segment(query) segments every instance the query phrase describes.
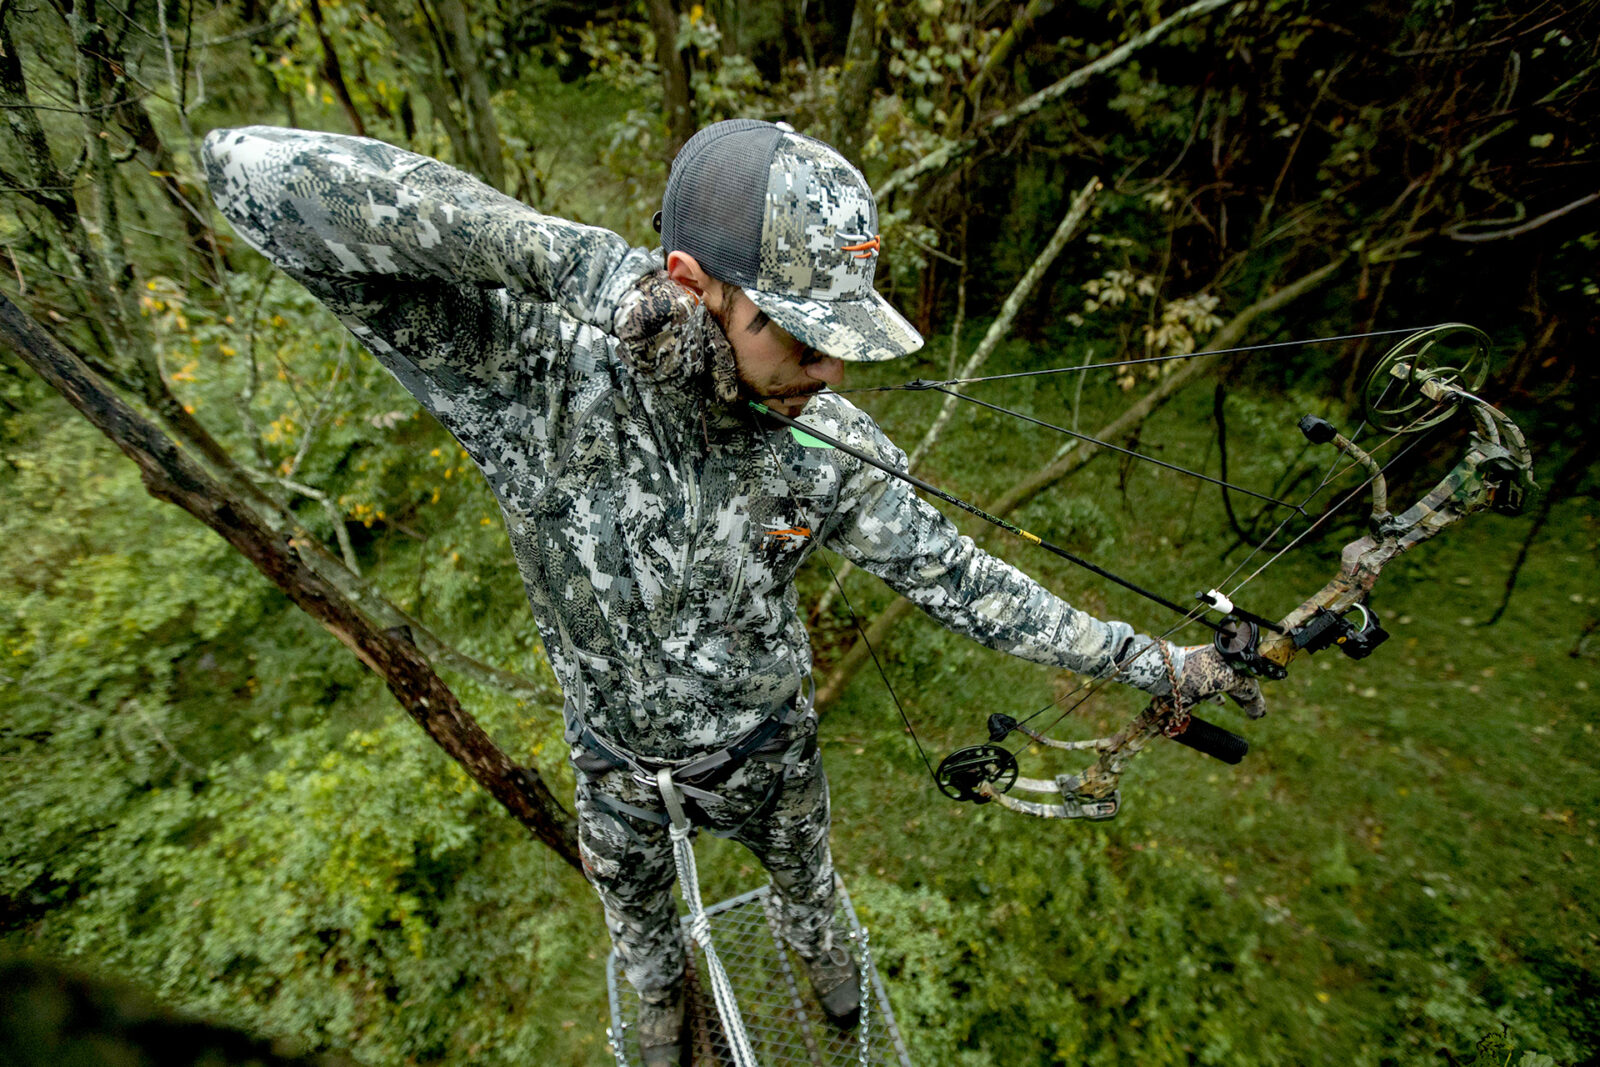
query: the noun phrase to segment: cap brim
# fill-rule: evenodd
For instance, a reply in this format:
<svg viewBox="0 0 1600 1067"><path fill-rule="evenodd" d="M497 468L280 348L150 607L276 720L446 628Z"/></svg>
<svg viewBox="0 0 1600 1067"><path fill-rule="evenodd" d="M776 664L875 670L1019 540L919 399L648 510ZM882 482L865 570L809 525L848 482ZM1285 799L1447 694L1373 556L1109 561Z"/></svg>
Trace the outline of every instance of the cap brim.
<svg viewBox="0 0 1600 1067"><path fill-rule="evenodd" d="M888 360L917 351L924 344L923 337L879 293L870 289L865 297L827 301L786 296L747 288L745 292L756 306L781 327L808 346L826 355L853 362L872 362Z"/></svg>

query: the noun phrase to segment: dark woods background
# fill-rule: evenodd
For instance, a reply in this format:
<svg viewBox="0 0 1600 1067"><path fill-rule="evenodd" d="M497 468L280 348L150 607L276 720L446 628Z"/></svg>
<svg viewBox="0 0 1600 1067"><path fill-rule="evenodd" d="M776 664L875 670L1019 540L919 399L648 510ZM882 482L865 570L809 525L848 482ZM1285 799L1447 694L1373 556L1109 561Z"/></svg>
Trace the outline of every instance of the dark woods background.
<svg viewBox="0 0 1600 1067"><path fill-rule="evenodd" d="M71 961L188 1011L367 1062L601 1062L604 936L573 857L555 690L527 617L492 501L463 453L311 300L218 226L195 161L199 139L212 127L264 122L366 134L444 158L543 211L611 227L644 244L674 150L701 124L742 114L787 121L844 149L881 193L883 287L931 339L917 358L859 374L857 384L1051 367L1463 320L1495 338L1486 396L1516 416L1536 449L1541 489L1523 518L1452 529L1378 592L1399 639L1366 665L1302 671L1284 687L1241 777L1157 754L1127 815L1108 828L1041 827L931 802L825 571L805 577L827 697L840 864L871 924L918 1062L1436 1062L1502 1032L1535 1064L1596 1055L1594 720L1596 327L1600 296L1600 5L1590 2L875 3L464 3L460 0L0 1L0 334L0 933L13 954ZM1204 587L1269 533L1281 515L962 407L939 419L927 396L888 394L863 400L928 475L1171 591ZM1325 468L1292 431L1304 410L1347 426L1384 337L1010 384L982 395L1282 495L1306 491ZM936 749L970 744L995 691L1058 698L1066 685L911 625L882 589L854 575L845 581ZM1324 522L1259 595L1286 606L1320 583L1360 514ZM1391 469L1397 499L1428 485L1460 449L1460 432L1432 434ZM1032 559L1018 561L1087 608L1163 628L1142 606ZM746 858L711 843L707 892L748 887ZM397 699L439 748L393 713Z"/></svg>

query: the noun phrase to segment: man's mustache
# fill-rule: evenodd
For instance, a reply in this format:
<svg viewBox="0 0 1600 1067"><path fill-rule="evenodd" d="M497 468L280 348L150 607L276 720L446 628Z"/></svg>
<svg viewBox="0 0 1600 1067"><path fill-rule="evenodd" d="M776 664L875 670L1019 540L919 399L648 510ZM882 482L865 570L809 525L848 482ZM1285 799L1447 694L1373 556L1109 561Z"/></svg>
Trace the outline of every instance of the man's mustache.
<svg viewBox="0 0 1600 1067"><path fill-rule="evenodd" d="M778 393L764 394L760 399L771 400L796 399L815 395L829 388L826 383L818 383L814 385L796 386Z"/></svg>

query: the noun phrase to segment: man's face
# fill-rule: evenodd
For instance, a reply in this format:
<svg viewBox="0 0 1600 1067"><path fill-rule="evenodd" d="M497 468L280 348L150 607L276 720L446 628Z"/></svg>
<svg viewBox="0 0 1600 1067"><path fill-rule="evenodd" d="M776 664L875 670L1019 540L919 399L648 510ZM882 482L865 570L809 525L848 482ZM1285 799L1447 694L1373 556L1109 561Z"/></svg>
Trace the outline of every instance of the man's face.
<svg viewBox="0 0 1600 1067"><path fill-rule="evenodd" d="M788 417L797 417L805 408L811 395L843 381L843 362L836 358L822 355L793 337L760 311L741 290L729 287L727 301L718 300L719 293L708 294L734 352L741 388L747 399L759 402Z"/></svg>

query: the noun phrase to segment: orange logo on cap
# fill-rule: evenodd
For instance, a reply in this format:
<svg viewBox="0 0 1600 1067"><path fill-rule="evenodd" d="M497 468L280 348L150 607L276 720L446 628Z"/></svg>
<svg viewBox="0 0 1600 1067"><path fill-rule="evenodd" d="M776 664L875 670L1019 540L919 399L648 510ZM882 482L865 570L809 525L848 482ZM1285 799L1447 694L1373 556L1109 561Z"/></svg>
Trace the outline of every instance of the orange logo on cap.
<svg viewBox="0 0 1600 1067"><path fill-rule="evenodd" d="M879 252L881 243L879 235L874 235L870 239L858 244L841 246L843 251L856 253L855 258L869 258Z"/></svg>

